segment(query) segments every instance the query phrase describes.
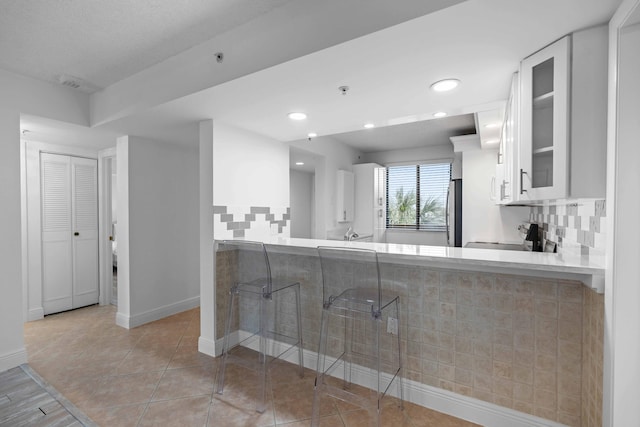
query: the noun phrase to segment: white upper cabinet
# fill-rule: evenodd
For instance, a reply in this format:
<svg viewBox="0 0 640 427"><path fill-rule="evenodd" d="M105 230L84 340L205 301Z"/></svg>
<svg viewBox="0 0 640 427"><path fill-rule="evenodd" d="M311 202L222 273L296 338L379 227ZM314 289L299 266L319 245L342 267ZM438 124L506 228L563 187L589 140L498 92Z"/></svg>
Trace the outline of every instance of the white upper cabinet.
<svg viewBox="0 0 640 427"><path fill-rule="evenodd" d="M514 73L512 80L509 99L506 106L505 117L501 132L496 171L496 188L495 192L496 198L496 203L502 205L511 203L518 200L514 192L517 188L518 172L519 116L519 73Z"/></svg>
<svg viewBox="0 0 640 427"><path fill-rule="evenodd" d="M569 169L568 158L569 143L568 138L569 132L570 60L570 48L571 38L567 36L522 61L520 70L521 80L521 122L519 188L519 200L537 200L567 198L568 194Z"/></svg>
<svg viewBox="0 0 640 427"><path fill-rule="evenodd" d="M563 38L523 60L520 67L520 101L515 103L521 108L515 122L521 124L513 129L511 138L507 130L504 167L506 203L523 203L566 198L601 198L605 196L606 170L607 71L608 41L607 25L603 25L576 32ZM514 173L507 172L508 159L513 159ZM514 148L509 156L509 146Z"/></svg>
<svg viewBox="0 0 640 427"><path fill-rule="evenodd" d="M337 175L337 222L352 222L354 218L354 174L351 172L342 170L338 170Z"/></svg>

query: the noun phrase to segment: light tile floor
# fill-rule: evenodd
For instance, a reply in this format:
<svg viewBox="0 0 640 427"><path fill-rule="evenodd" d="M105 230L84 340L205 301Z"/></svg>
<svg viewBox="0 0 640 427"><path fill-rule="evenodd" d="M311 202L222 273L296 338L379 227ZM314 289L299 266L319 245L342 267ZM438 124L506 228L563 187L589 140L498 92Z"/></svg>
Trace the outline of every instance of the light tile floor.
<svg viewBox="0 0 640 427"><path fill-rule="evenodd" d="M229 364L223 396L214 392L214 382L218 360L196 351L200 329L199 309L191 310L129 330L115 326L115 308L111 306L92 306L85 308L49 316L42 320L25 324L25 338L30 366L69 400L98 424L104 426L292 426L309 426L313 393L314 371L307 370L302 380L287 362L272 363L268 409L262 414L256 413L254 399L258 396L257 378L249 371ZM416 427L423 426L453 427L476 425L471 423L406 402L405 409L400 410L396 399L386 398L387 402L382 413L383 425ZM331 398L325 398L321 405L322 426L363 426L369 424L368 412Z"/></svg>

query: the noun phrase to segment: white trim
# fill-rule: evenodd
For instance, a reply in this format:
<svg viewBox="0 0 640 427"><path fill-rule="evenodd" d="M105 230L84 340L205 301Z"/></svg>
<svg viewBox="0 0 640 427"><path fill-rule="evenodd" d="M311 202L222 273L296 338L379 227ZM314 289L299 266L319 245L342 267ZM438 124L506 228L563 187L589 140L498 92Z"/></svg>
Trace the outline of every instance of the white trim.
<svg viewBox="0 0 640 427"><path fill-rule="evenodd" d="M98 223L99 229L99 287L100 291L99 296L99 305L109 305L112 301L112 262L111 243L106 236L110 234L111 224L111 213L112 203L111 199L112 175L114 173L112 160L116 158L116 147L112 147L98 152L98 181L99 215Z"/></svg>
<svg viewBox="0 0 640 427"><path fill-rule="evenodd" d="M494 427L561 427L565 425L470 397L469 397L404 378L404 397L406 401L462 419L482 425ZM377 378L373 371L365 367L354 364L352 374L352 382L367 388L374 388ZM281 353L289 348L288 344L268 339L267 348L271 356ZM317 353L305 349L303 353L305 367L315 371L317 367ZM231 334L230 338L232 346L252 335L245 331L236 331ZM294 364L298 364L297 351L292 350L282 359ZM259 344L257 339L249 342L245 346L259 352ZM390 395L398 397L398 388L395 383L389 390ZM384 373L382 377L385 384L391 380L391 375ZM223 340L219 338L216 342L216 349L221 350ZM200 352L205 344L210 347L210 342L203 343L201 336L199 344ZM327 357L327 363L331 364L335 359ZM203 353L214 356L209 351Z"/></svg>
<svg viewBox="0 0 640 427"><path fill-rule="evenodd" d="M394 162L385 163L385 165L380 167L384 168L388 167L407 166L413 166L431 164L453 164L455 158L446 157L448 158L417 160ZM368 163L373 163L372 161Z"/></svg>
<svg viewBox="0 0 640 427"><path fill-rule="evenodd" d="M27 319L27 321L31 321L40 320L44 318L44 309L41 305L40 307L32 308L28 310Z"/></svg>
<svg viewBox="0 0 640 427"><path fill-rule="evenodd" d="M221 348L221 344L219 347L217 343L218 342L214 342L203 336L200 336L198 342L198 352L208 355L212 357L217 357L219 354L216 353L216 349Z"/></svg>
<svg viewBox="0 0 640 427"><path fill-rule="evenodd" d="M455 153L469 151L474 151L482 149L480 135L476 134L472 134L468 135L456 136L449 138L452 144ZM477 114L473 116L475 116L477 122Z"/></svg>
<svg viewBox="0 0 640 427"><path fill-rule="evenodd" d="M7 353L3 355L0 355L0 373L5 371L26 363L28 359L26 350L27 349L23 348L13 353Z"/></svg>
<svg viewBox="0 0 640 427"><path fill-rule="evenodd" d="M637 334L633 324L636 314L630 311L627 301L635 301L635 280L628 283L625 277L635 274L636 266L616 262L619 253L623 256L629 245L633 244L637 231L637 226L626 230L624 225L617 222L618 213L630 202L620 198L617 193L622 186L629 185L629 181L625 176L626 171L618 169L619 144L618 135L619 124L618 107L618 93L625 91L619 87L620 32L640 5L640 0L623 0L613 16L609 24L608 128L607 133L607 175L606 212L607 218L606 243L605 314L603 381L603 415L602 424L606 427L637 423L638 405L627 405L628 401L636 395L637 387L628 388L627 384L637 384L638 375L637 360L630 351L628 339L634 341L632 352L636 352Z"/></svg>
<svg viewBox="0 0 640 427"><path fill-rule="evenodd" d="M116 325L129 329L164 318L169 316L189 310L200 306L200 297L197 296L150 310L135 315L129 316L118 311L116 315Z"/></svg>
<svg viewBox="0 0 640 427"><path fill-rule="evenodd" d="M26 141L20 139L20 184L21 206L21 239L22 287L23 322L30 321L29 308L29 269L28 264L29 260L28 251L28 214L27 191L27 167L26 154L27 150Z"/></svg>

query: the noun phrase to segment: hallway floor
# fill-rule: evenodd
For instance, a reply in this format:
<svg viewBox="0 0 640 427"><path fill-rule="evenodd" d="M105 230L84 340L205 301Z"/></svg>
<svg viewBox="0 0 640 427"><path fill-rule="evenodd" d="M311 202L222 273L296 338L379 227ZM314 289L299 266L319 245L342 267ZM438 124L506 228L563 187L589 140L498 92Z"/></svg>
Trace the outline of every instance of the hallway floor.
<svg viewBox="0 0 640 427"><path fill-rule="evenodd" d="M49 316L43 320L25 323L25 339L31 367L79 409L101 426L275 426L308 426L310 422L314 372L307 369L304 378L300 378L287 362L277 362L272 365L268 409L262 414L255 413L253 400L258 391L257 377L248 371L229 364L224 394L219 395L213 392L217 360L197 352L197 345L200 329L199 309L191 310L129 330L115 326L115 307L92 306L85 308ZM406 402L404 412L398 408L398 400L385 397L386 402L383 412L383 425L416 427L423 426L476 426L471 423ZM322 426L368 426L368 412L327 397L321 406Z"/></svg>

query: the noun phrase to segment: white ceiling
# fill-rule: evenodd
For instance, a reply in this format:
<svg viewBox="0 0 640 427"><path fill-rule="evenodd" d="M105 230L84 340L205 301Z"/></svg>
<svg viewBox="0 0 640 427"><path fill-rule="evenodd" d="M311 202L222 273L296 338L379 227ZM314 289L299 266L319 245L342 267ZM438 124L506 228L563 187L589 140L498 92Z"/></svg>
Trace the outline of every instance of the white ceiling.
<svg viewBox="0 0 640 427"><path fill-rule="evenodd" d="M156 125L163 129L162 134L169 135L171 125L207 118L213 118L282 141L304 140L309 132L315 132L320 136L361 130L364 123L373 122L378 127L431 119L434 112L445 111L451 116L503 108L508 95L512 75L518 68L520 60L570 32L607 22L620 0L540 0L533 2L506 0L469 0L453 6L266 69L164 104L112 124L120 131L136 134ZM435 93L428 88L431 83L446 77L456 77L463 83L450 93ZM302 122L293 122L286 117L289 111L302 111L308 113L308 119ZM351 86L348 94L344 97L337 88L343 85Z"/></svg>
<svg viewBox="0 0 640 427"><path fill-rule="evenodd" d="M538 0L534 2L507 0L468 0L423 16L418 3L409 1L404 15L389 13L389 23L404 22L357 38L175 100L107 124L97 128L116 134L130 134L188 144L196 143L195 121L211 118L282 141L302 140L310 131L325 136L361 130L364 123L373 121L379 130L385 126L431 119L434 112L443 110L451 116L501 109L507 97L512 73L516 71L521 59L570 32L608 21L621 0ZM132 2L124 0L106 2L27 0L0 0L0 67L47 80L61 72L78 75L100 86L108 85L205 39L277 8L306 7L306 2L231 0L162 2L156 1ZM435 93L428 88L431 83L446 77L457 77L462 84L450 93ZM291 122L285 115L294 109L306 112L310 118L303 122ZM370 140L357 142L352 138L351 144L361 144L363 150L378 151L381 147ZM348 11L356 20L359 2L350 4ZM343 97L337 89L342 85L350 86L349 93ZM327 22L327 35L341 30ZM403 8L394 2L386 7L390 11ZM292 44L305 34L291 34ZM265 46L265 49L287 49L287 46ZM405 22L413 12L417 18Z"/></svg>
<svg viewBox="0 0 640 427"><path fill-rule="evenodd" d="M48 81L58 81L58 75L66 74L81 78L94 85L94 89L103 88L266 13L292 0L224 0L208 1L186 0L120 0L98 1L74 0L55 1L47 0L1 0L0 5L0 68Z"/></svg>

